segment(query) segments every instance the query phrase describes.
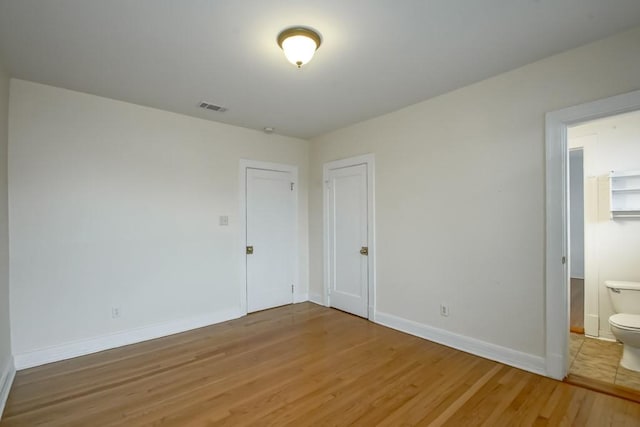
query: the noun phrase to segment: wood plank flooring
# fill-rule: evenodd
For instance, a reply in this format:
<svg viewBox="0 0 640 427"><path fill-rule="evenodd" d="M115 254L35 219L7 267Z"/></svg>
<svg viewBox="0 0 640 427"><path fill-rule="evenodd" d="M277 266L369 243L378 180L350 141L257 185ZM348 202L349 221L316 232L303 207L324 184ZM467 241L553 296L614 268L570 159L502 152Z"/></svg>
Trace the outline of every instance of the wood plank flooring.
<svg viewBox="0 0 640 427"><path fill-rule="evenodd" d="M303 303L257 313L232 321L164 338L18 372L0 427L12 426L205 425L333 425L392 426L409 425L456 426L467 425L510 426L517 425L640 426L640 404L552 380L423 340L338 311L308 303Z"/></svg>

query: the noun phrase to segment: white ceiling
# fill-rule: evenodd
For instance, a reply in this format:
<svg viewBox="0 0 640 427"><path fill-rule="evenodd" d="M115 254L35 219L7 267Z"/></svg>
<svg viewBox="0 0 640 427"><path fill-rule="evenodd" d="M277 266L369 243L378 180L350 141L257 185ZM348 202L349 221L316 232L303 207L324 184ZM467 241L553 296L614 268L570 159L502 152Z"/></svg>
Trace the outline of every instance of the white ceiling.
<svg viewBox="0 0 640 427"><path fill-rule="evenodd" d="M11 76L249 128L276 127L276 133L308 138L372 117L380 115L640 24L640 0L220 0L0 0L0 53ZM311 63L299 70L287 62L275 41L279 31L294 24L313 27L322 34L323 43ZM218 113L196 108L201 99L227 107L228 112Z"/></svg>

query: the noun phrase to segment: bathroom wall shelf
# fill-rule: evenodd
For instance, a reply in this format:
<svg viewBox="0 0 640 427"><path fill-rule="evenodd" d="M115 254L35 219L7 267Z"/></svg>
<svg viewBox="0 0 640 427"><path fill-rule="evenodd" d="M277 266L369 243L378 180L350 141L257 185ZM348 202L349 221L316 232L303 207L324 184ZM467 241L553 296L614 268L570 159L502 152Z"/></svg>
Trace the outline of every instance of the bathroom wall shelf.
<svg viewBox="0 0 640 427"><path fill-rule="evenodd" d="M610 192L610 210L612 219L636 218L640 218L640 170L636 171L626 171L620 172L612 171L609 176Z"/></svg>

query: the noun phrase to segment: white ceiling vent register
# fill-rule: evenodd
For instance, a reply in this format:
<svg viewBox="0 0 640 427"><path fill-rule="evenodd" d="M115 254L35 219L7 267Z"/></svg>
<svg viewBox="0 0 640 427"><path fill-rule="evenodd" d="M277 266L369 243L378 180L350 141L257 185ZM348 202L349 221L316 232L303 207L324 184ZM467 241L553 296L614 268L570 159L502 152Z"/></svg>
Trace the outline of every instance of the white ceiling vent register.
<svg viewBox="0 0 640 427"><path fill-rule="evenodd" d="M219 112L223 112L227 111L227 108L222 106L217 105L202 101L201 103L200 101L199 107L205 109L214 111Z"/></svg>

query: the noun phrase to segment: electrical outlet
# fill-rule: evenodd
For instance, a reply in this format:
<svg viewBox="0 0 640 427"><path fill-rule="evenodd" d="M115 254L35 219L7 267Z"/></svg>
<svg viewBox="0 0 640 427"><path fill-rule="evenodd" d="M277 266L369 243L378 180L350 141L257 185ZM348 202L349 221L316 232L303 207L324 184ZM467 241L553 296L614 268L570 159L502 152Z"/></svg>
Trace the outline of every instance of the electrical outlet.
<svg viewBox="0 0 640 427"><path fill-rule="evenodd" d="M449 315L449 309L448 305L444 304L440 304L440 315L446 317L450 316Z"/></svg>
<svg viewBox="0 0 640 427"><path fill-rule="evenodd" d="M228 226L229 224L229 220L228 216L224 215L226 216L220 216L219 219L219 225L222 226Z"/></svg>
<svg viewBox="0 0 640 427"><path fill-rule="evenodd" d="M112 317L113 319L120 318L121 314L121 312L120 307L112 307Z"/></svg>

